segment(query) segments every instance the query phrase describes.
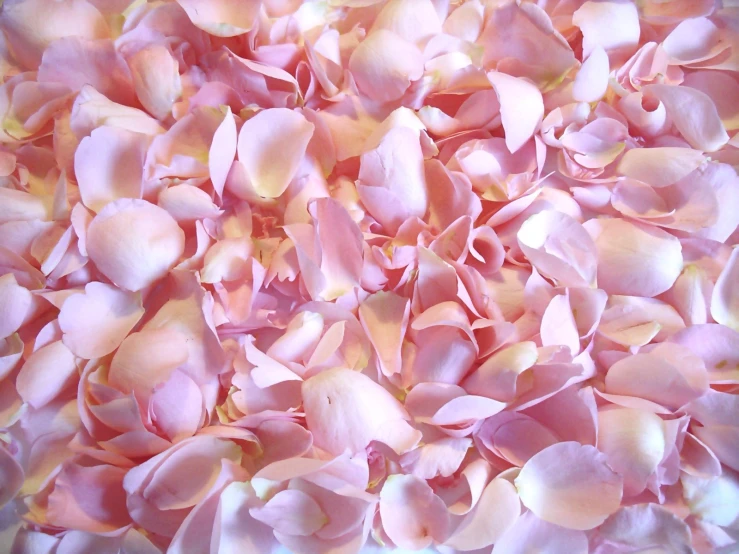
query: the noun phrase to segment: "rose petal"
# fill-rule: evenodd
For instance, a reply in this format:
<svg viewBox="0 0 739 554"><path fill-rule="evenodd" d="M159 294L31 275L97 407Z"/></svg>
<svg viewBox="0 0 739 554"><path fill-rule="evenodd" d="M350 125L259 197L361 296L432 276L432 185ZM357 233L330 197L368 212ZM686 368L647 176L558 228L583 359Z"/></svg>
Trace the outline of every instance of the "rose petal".
<svg viewBox="0 0 739 554"><path fill-rule="evenodd" d="M683 263L682 248L679 240L664 231L618 219L599 219L586 222L584 226L595 242L598 253L598 286L610 294L616 294L652 297L665 291L671 287L681 272Z"/></svg>
<svg viewBox="0 0 739 554"><path fill-rule="evenodd" d="M605 456L592 446L585 446L572 442L565 442L553 445L533 456L524 466L516 479L515 484L524 505L540 518L569 529L586 530L596 527L619 508L622 496L623 480L608 467Z"/></svg>
<svg viewBox="0 0 739 554"><path fill-rule="evenodd" d="M669 186L684 178L704 162L705 158L701 152L685 148L663 147L661 148L635 148L627 151L622 158L618 166L618 170L621 174L648 184L656 188Z"/></svg>
<svg viewBox="0 0 739 554"><path fill-rule="evenodd" d="M16 387L21 398L35 408L39 408L47 404L72 383L78 375L78 371L75 358L71 351L60 341L55 341L35 351L26 361L20 371L16 380Z"/></svg>
<svg viewBox="0 0 739 554"><path fill-rule="evenodd" d="M261 4L260 0L242 3L237 0L178 0L178 4L183 7L193 24L211 34L220 37L231 37L241 35L250 31L257 20Z"/></svg>
<svg viewBox="0 0 739 554"><path fill-rule="evenodd" d="M531 137L538 128L544 115L544 106L541 93L537 87L524 79L513 77L504 73L490 72L487 76L496 92L499 101L503 127L505 131L506 146L511 153L518 151Z"/></svg>
<svg viewBox="0 0 739 554"><path fill-rule="evenodd" d="M419 550L430 546L434 541L443 542L449 533L449 516L443 501L432 490L425 481L411 475L392 475L386 481L380 494L379 510L384 530L394 543L399 547L414 550Z"/></svg>
<svg viewBox="0 0 739 554"><path fill-rule="evenodd" d="M91 259L102 273L120 287L134 292L152 284L166 275L183 253L185 240L184 234L175 221L166 211L145 201L124 199L109 203L92 221L87 231L87 249Z"/></svg>
<svg viewBox="0 0 739 554"><path fill-rule="evenodd" d="M360 306L358 312L360 321L368 336L375 350L383 375L390 376L400 372L402 363L401 348L409 320L410 303L393 292L378 292L365 300Z"/></svg>
<svg viewBox="0 0 739 554"><path fill-rule="evenodd" d="M93 282L86 284L84 294L74 294L66 299L59 314L59 325L64 333L63 342L76 356L87 359L102 357L114 351L133 328L144 313L139 294L122 291L104 283Z"/></svg>
<svg viewBox="0 0 739 554"><path fill-rule="evenodd" d="M711 316L718 322L739 332L739 248L734 248L729 259L718 278L711 297Z"/></svg>
<svg viewBox="0 0 739 554"><path fill-rule="evenodd" d="M328 518L319 505L307 494L299 490L286 490L278 493L267 502L263 507L251 509L250 514L257 520L272 527L275 531L291 535L304 536L311 535L320 529L328 522Z"/></svg>
<svg viewBox="0 0 739 554"><path fill-rule="evenodd" d="M243 165L252 188L258 195L268 198L277 198L284 192L297 170L313 134L314 125L306 120L304 116L298 112L283 108L265 109L244 123L239 133L237 149L239 160Z"/></svg>
<svg viewBox="0 0 739 554"><path fill-rule="evenodd" d="M494 545L493 554L523 554L540 551L549 554L585 554L589 552L587 535L581 531L567 529L540 519L535 516L533 512L527 511L519 517L516 522Z"/></svg>
<svg viewBox="0 0 739 554"><path fill-rule="evenodd" d="M376 102L388 102L399 99L405 92L412 82L420 78L423 72L423 59L420 50L412 43L390 30L378 29L371 32L352 52L348 66L360 91Z"/></svg>

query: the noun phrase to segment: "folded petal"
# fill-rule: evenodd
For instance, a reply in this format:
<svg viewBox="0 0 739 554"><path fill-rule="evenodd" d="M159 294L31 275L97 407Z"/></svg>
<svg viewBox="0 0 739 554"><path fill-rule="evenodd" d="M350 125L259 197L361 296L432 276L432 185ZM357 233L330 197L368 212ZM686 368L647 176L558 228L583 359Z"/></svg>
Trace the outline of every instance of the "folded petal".
<svg viewBox="0 0 739 554"><path fill-rule="evenodd" d="M528 141L538 128L544 115L544 106L541 93L537 87L528 81L499 72L491 72L487 75L498 97L507 148L512 153L516 152Z"/></svg>
<svg viewBox="0 0 739 554"><path fill-rule="evenodd" d="M230 107L227 107L224 118L214 134L212 143L209 151L208 162L211 181L214 189L219 197L223 195L224 187L236 155L238 138L235 118L231 111Z"/></svg>
<svg viewBox="0 0 739 554"><path fill-rule="evenodd" d="M123 199L108 204L91 222L87 231L87 249L90 257L100 271L118 286L134 292L143 289L165 276L171 267L178 261L184 250L185 237L175 220L164 210L146 201Z"/></svg>
<svg viewBox="0 0 739 554"><path fill-rule="evenodd" d="M538 355L535 343L526 341L510 346L495 353L489 358L473 373L462 382L462 386L468 393L490 397L500 401L507 402L512 400L522 391L518 391L518 381L521 374L536 363Z"/></svg>
<svg viewBox="0 0 739 554"><path fill-rule="evenodd" d="M59 314L59 324L64 334L63 342L76 356L87 359L102 357L114 351L133 328L144 313L139 294L126 292L104 283L92 282L86 285L84 293L74 294L66 299Z"/></svg>
<svg viewBox="0 0 739 554"><path fill-rule="evenodd" d="M524 505L540 518L568 529L587 530L596 527L619 508L623 490L623 481L608 465L605 456L593 447L573 442L564 442L553 445L533 456L524 466L515 480L515 484Z"/></svg>
<svg viewBox="0 0 739 554"><path fill-rule="evenodd" d="M314 125L306 120L301 113L284 108L274 108L264 110L245 122L239 132L237 149L239 160L243 165L252 188L258 195L268 198L277 198L283 193L294 176L305 153L314 130Z"/></svg>
<svg viewBox="0 0 739 554"><path fill-rule="evenodd" d="M683 262L682 249L679 239L661 230L619 219L594 219L586 222L584 226L594 241L597 249L598 269L598 286L610 294L618 294L651 297L666 291L672 286L682 270Z"/></svg>

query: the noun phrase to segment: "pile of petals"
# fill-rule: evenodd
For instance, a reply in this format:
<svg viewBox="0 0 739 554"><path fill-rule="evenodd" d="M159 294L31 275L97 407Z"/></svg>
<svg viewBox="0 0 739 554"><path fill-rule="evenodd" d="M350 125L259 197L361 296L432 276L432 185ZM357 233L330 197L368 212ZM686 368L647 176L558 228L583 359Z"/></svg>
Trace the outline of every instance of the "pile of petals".
<svg viewBox="0 0 739 554"><path fill-rule="evenodd" d="M175 0L5 0L0 17L0 549L17 554L330 554L423 549L438 552L583 554L736 552L739 526L739 7L719 0Z"/></svg>

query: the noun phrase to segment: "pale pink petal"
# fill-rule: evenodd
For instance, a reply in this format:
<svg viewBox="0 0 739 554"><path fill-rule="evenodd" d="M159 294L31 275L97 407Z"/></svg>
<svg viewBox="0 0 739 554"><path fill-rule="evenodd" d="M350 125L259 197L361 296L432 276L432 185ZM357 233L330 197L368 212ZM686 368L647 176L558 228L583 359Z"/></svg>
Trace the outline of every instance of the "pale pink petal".
<svg viewBox="0 0 739 554"><path fill-rule="evenodd" d="M683 496L691 513L709 523L721 526L731 526L739 515L739 479L734 472L727 472L719 476L707 479L692 476L684 473L681 477L681 481L683 488Z"/></svg>
<svg viewBox="0 0 739 554"><path fill-rule="evenodd" d="M499 466L509 464L500 464L501 460L518 467L522 467L532 456L559 441L558 437L542 424L531 417L522 413L505 411L486 420L475 435L475 439L481 454L494 465Z"/></svg>
<svg viewBox="0 0 739 554"><path fill-rule="evenodd" d="M3 484L2 491L0 494L0 506L4 506L15 497L21 488L25 478L23 469L16 459L10 454L6 448L0 448L0 480Z"/></svg>
<svg viewBox="0 0 739 554"><path fill-rule="evenodd" d="M174 219L180 223L191 223L195 220L208 218L217 219L221 212L205 191L197 187L187 184L171 186L160 193L158 200L158 205L170 213Z"/></svg>
<svg viewBox="0 0 739 554"><path fill-rule="evenodd" d="M639 42L640 34L639 16L636 5L628 2L607 1L603 2L587 1L575 11L572 17L572 23L582 31L583 37L583 56L588 57L598 46L611 54L629 54L635 50Z"/></svg>
<svg viewBox="0 0 739 554"><path fill-rule="evenodd" d="M675 126L689 144L694 148L708 152L714 152L728 142L729 138L719 116L715 105L709 96L699 90L684 86L673 86L661 84L655 84L644 87L644 93L653 96L663 103Z"/></svg>
<svg viewBox="0 0 739 554"><path fill-rule="evenodd" d="M581 224L566 214L552 210L545 210L529 217L520 228L517 235L519 247L539 272L557 281L563 286L590 286L595 280L597 263L596 246L586 230Z"/></svg>
<svg viewBox="0 0 739 554"><path fill-rule="evenodd" d="M624 477L624 494L629 496L641 493L646 487L647 481L665 456L667 447L664 427L661 419L656 415L649 412L627 408L600 409L598 416L598 448L607 456L609 466Z"/></svg>
<svg viewBox="0 0 739 554"><path fill-rule="evenodd" d="M390 30L378 29L371 32L356 48L351 55L348 66L360 91L376 102L388 102L399 99L406 91L412 82L420 78L423 73L423 58L420 50L412 43Z"/></svg>
<svg viewBox="0 0 739 554"><path fill-rule="evenodd" d="M721 119L727 131L739 129L739 108L733 100L739 93L739 82L722 71L705 70L693 72L686 75L682 85L699 90L709 96L714 103Z"/></svg>
<svg viewBox="0 0 739 554"><path fill-rule="evenodd" d="M103 283L93 282L86 284L84 294L74 294L66 299L59 314L59 325L64 333L63 342L76 356L87 359L102 357L114 351L133 328L144 313L139 294L122 291Z"/></svg>
<svg viewBox="0 0 739 554"><path fill-rule="evenodd" d="M386 481L380 494L379 509L384 531L398 547L407 549L418 550L425 548L436 542L442 542L447 538L449 531L449 515L442 499L437 496L424 480L408 475L392 475Z"/></svg>
<svg viewBox="0 0 739 554"><path fill-rule="evenodd" d="M459 468L472 445L472 440L468 438L444 437L423 445L404 455L400 460L401 465L406 472L420 478L428 480L438 476L448 477L454 474Z"/></svg>
<svg viewBox="0 0 739 554"><path fill-rule="evenodd" d="M420 439L420 433L411 429L405 421L409 417L401 405L387 390L359 372L338 368L324 371L302 383L303 404L308 428L313 434L316 446L338 455L348 449L355 452L364 450L371 441L377 439L393 447L401 447L408 436L416 436L416 440ZM396 435L390 434L394 426Z"/></svg>
<svg viewBox="0 0 739 554"><path fill-rule="evenodd" d="M113 101L129 105L134 102L134 93L130 73L123 58L116 50L113 42L109 40L86 40L78 36L70 36L54 41L44 52L41 65L38 71L38 82L53 82L65 84L72 90L79 91L86 85L90 85Z"/></svg>
<svg viewBox="0 0 739 554"><path fill-rule="evenodd" d="M692 476L707 478L719 476L722 472L721 462L708 446L691 433L686 433L684 439L683 445L680 451L681 469Z"/></svg>
<svg viewBox="0 0 739 554"><path fill-rule="evenodd" d="M685 148L663 147L661 148L635 148L627 151L621 159L618 166L618 171L623 175L640 181L656 188L669 186L684 178L705 162L705 156L699 151Z"/></svg>
<svg viewBox="0 0 739 554"><path fill-rule="evenodd" d="M370 32L383 29L393 32L408 41L419 44L425 42L433 36L441 32L441 24L432 0L389 0L377 16Z"/></svg>
<svg viewBox="0 0 739 554"><path fill-rule="evenodd" d="M669 341L687 347L694 354L701 358L704 362L708 371L710 381L714 383L735 382L739 377L739 351L736 347L739 343L739 333L723 325L711 324L702 324L688 327L671 336Z"/></svg>
<svg viewBox="0 0 739 554"><path fill-rule="evenodd" d="M21 368L16 381L16 387L21 398L35 408L39 408L47 404L74 382L78 375L78 371L75 358L71 351L60 341L55 341L37 350L29 357Z"/></svg>
<svg viewBox="0 0 739 554"><path fill-rule="evenodd" d="M653 549L680 552L691 552L691 534L688 525L679 517L664 507L654 504L639 504L632 506L624 507L608 518L598 530L597 537L605 540L614 547L628 549Z"/></svg>
<svg viewBox="0 0 739 554"><path fill-rule="evenodd" d="M586 530L596 527L619 508L621 502L623 483L621 478L608 467L605 456L592 446L586 446L572 442L564 442L551 446L532 457L524 466L514 482L524 505L540 518L569 529Z"/></svg>
<svg viewBox="0 0 739 554"><path fill-rule="evenodd" d="M27 2L13 2L5 7L0 21L8 42L21 63L30 69L38 68L44 49L55 39L66 37L77 37L85 39L97 39L108 38L110 31L102 14L88 1L64 2L48 6L41 0L32 0ZM45 13L45 18L39 18L38 13Z"/></svg>
<svg viewBox="0 0 739 554"><path fill-rule="evenodd" d="M628 356L612 365L605 378L606 392L619 395L634 396L676 409L705 393L708 388L708 375L702 360L693 354L686 348L673 344L663 343L649 352Z"/></svg>
<svg viewBox="0 0 739 554"><path fill-rule="evenodd" d="M682 270L683 263L682 248L679 239L661 230L618 219L598 219L586 222L584 226L594 241L598 252L598 286L610 294L618 294L651 297L664 292L672 286Z"/></svg>
<svg viewBox="0 0 739 554"><path fill-rule="evenodd" d="M608 86L609 72L609 64L608 55L602 47L599 45L594 48L590 54L584 61L574 80L572 94L574 99L581 102L594 102L601 99L606 92Z"/></svg>
<svg viewBox="0 0 739 554"><path fill-rule="evenodd" d="M109 202L123 198L141 198L142 188L143 165L150 138L146 135L110 126L105 126L93 130L90 136L83 138L75 154L75 172L82 200L87 208L99 213Z"/></svg>
<svg viewBox="0 0 739 554"><path fill-rule="evenodd" d="M33 303L33 297L30 291L17 283L16 279L12 273L9 273L0 277L0 339L4 339L15 333L32 313Z"/></svg>
<svg viewBox="0 0 739 554"><path fill-rule="evenodd" d="M521 506L516 490L513 484L503 479L493 479L486 487L474 510L467 515L444 544L453 548L464 551L480 549L494 544L514 525L520 514Z"/></svg>
<svg viewBox="0 0 739 554"><path fill-rule="evenodd" d="M129 64L137 97L147 111L159 119L165 119L170 112L173 104L180 96L182 92L182 87L177 60L173 57L168 48L162 45L152 44L141 49L128 59Z"/></svg>
<svg viewBox="0 0 739 554"><path fill-rule="evenodd" d="M720 39L720 30L710 19L703 17L698 17L684 20L676 26L663 41L662 46L667 54L671 57L674 64L680 65L698 62L712 58L729 46L725 43L715 48Z"/></svg>
<svg viewBox="0 0 739 554"><path fill-rule="evenodd" d="M314 200L309 209L314 222L314 226L321 249L321 261L320 266L321 272L325 279L325 285L321 293L322 298L329 301L345 294L355 287L359 286L363 268L363 262L362 233L345 208L335 199L322 198Z"/></svg>
<svg viewBox="0 0 739 554"><path fill-rule="evenodd" d="M508 150L512 153L516 152L528 141L538 128L544 115L544 106L541 93L535 85L521 78L513 77L504 73L490 72L488 78L496 92L501 108L502 124L505 131L505 139Z"/></svg>
<svg viewBox="0 0 739 554"><path fill-rule="evenodd" d="M231 111L231 107L227 107L225 115L223 120L213 135L213 140L209 150L208 163L211 181L216 194L220 197L223 195L224 187L236 155L238 138L235 118Z"/></svg>
<svg viewBox="0 0 739 554"><path fill-rule="evenodd" d="M518 390L518 383L520 375L536 363L538 356L536 345L532 342L521 342L498 351L489 358L473 373L462 382L462 387L469 393L488 397L505 402L513 400L521 391Z"/></svg>
<svg viewBox="0 0 739 554"><path fill-rule="evenodd" d="M111 362L108 377L108 383L124 393L135 391L143 398L148 398L155 386L166 381L174 370L186 362L188 358L186 338L183 334L171 329L147 329L130 335L125 339L116 352Z"/></svg>
<svg viewBox="0 0 739 554"><path fill-rule="evenodd" d="M56 478L54 489L48 500L49 505L47 516L51 524L61 527L99 533L109 532L121 528L130 523L130 517L126 510L126 496L122 484L126 470L111 466L100 466L86 467L68 463Z"/></svg>
<svg viewBox="0 0 739 554"><path fill-rule="evenodd" d="M565 528L543 520L535 516L533 512L529 511L521 515L511 528L495 543L492 554L527 554L531 552L547 552L547 554L585 554L589 552L587 535L583 532Z"/></svg>
<svg viewBox="0 0 739 554"><path fill-rule="evenodd" d="M424 170L423 152L415 129L403 126L392 128L383 136L375 148L362 154L357 189L361 200L369 212L385 229L391 236L395 235L401 224L410 217L415 216L421 218L425 215L429 202Z"/></svg>
<svg viewBox="0 0 739 554"><path fill-rule="evenodd" d="M77 96L73 107L70 121L71 131L80 138L88 135L96 128L106 125L117 127L131 131L153 136L164 132L164 129L157 120L148 115L144 111L113 102L90 86L86 84Z"/></svg>
<svg viewBox="0 0 739 554"><path fill-rule="evenodd" d="M739 248L734 247L729 259L718 278L711 297L711 314L715 321L739 332Z"/></svg>
<svg viewBox="0 0 739 554"><path fill-rule="evenodd" d="M598 329L598 333L619 344L626 346L643 346L654 340L659 341L663 340L674 333L684 328L685 324L678 313L670 305L656 299L613 295L610 300L610 306L603 313Z"/></svg>
<svg viewBox="0 0 739 554"><path fill-rule="evenodd" d="M205 254L203 262L203 268L200 273L201 281L205 283L217 283L221 281L235 281L244 279L248 273L253 251L253 243L247 236L237 238L228 238L220 240L211 246Z"/></svg>
<svg viewBox="0 0 739 554"><path fill-rule="evenodd" d="M379 362L380 368L384 375L389 376L400 372L402 363L401 348L409 320L410 304L407 300L392 292L378 292L365 300L360 306L358 312L359 318L374 348Z"/></svg>
<svg viewBox="0 0 739 554"><path fill-rule="evenodd" d="M175 221L166 211L143 200L122 199L108 204L92 221L87 231L87 249L91 259L102 273L117 285L128 290L137 291L164 277L180 257L184 249L184 234Z"/></svg>
<svg viewBox="0 0 739 554"><path fill-rule="evenodd" d="M551 300L543 314L540 331L542 344L544 346L560 345L567 346L573 356L577 355L580 350L580 341L579 334L569 299L566 295L557 295Z"/></svg>
<svg viewBox="0 0 739 554"><path fill-rule="evenodd" d="M205 418L203 394L200 389L190 377L180 371L175 371L165 383L155 388L151 398L151 408L152 420L171 442L177 442L194 434L201 425Z"/></svg>
<svg viewBox="0 0 739 554"><path fill-rule="evenodd" d="M257 520L271 527L277 532L300 536L312 535L328 522L328 518L319 505L307 494L299 490L286 490L278 493L273 497L262 507L250 509L250 514Z"/></svg>
<svg viewBox="0 0 739 554"><path fill-rule="evenodd" d="M250 31L256 22L258 17L261 4L261 0L254 0L244 4L234 0L219 0L215 1L205 0L178 0L178 4L183 7L193 24L210 34L220 37L229 37L241 35Z"/></svg>
<svg viewBox="0 0 739 554"><path fill-rule="evenodd" d="M304 116L298 112L282 108L275 108L262 111L243 124L238 136L238 159L243 165L252 188L260 197L277 198L284 192L296 172L305 152L314 130L314 125L306 120Z"/></svg>

